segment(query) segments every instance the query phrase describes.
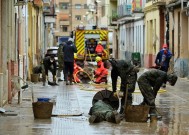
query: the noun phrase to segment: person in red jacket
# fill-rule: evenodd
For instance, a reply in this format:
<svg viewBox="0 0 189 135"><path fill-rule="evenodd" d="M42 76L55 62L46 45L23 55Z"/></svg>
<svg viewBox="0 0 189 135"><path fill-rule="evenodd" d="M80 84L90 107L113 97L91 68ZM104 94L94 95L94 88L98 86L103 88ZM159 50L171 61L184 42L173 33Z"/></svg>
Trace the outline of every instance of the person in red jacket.
<svg viewBox="0 0 189 135"><path fill-rule="evenodd" d="M77 56L76 52L74 55L74 67L73 78L73 82L79 83L82 81L78 78L77 74L79 71L83 71L83 69L79 66L78 66L76 62Z"/></svg>
<svg viewBox="0 0 189 135"><path fill-rule="evenodd" d="M99 84L100 83L104 82L107 83L108 69L107 70L104 66L104 63L102 62L102 58L98 56L96 57L97 67L97 68L94 72L95 77L94 75L95 81L94 82Z"/></svg>
<svg viewBox="0 0 189 135"><path fill-rule="evenodd" d="M102 57L103 55L107 55L106 54L102 45L101 41L99 41L97 46L96 47L95 52L97 55L98 56Z"/></svg>

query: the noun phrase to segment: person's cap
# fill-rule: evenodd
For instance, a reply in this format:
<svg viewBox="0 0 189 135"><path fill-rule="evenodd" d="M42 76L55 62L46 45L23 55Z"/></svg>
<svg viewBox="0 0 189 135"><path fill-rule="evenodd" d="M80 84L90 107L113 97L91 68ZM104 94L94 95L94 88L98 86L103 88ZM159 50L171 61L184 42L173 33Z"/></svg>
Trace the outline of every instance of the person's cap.
<svg viewBox="0 0 189 135"><path fill-rule="evenodd" d="M162 44L164 45L161 47L166 48L168 47L167 44Z"/></svg>
<svg viewBox="0 0 189 135"><path fill-rule="evenodd" d="M69 38L68 41L74 42L73 38Z"/></svg>

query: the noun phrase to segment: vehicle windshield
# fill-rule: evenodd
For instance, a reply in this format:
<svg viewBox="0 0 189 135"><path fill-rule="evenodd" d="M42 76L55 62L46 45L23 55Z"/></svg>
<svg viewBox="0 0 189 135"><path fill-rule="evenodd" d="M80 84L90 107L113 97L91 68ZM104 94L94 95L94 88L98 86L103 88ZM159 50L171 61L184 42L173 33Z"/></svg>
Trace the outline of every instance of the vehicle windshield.
<svg viewBox="0 0 189 135"><path fill-rule="evenodd" d="M58 50L48 50L47 53L54 54L56 54Z"/></svg>

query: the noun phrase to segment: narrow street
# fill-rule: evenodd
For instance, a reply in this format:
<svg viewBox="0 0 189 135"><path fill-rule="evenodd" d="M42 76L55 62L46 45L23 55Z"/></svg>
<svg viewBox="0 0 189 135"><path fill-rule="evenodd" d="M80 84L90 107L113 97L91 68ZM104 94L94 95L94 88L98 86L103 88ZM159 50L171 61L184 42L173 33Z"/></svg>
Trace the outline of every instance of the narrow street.
<svg viewBox="0 0 189 135"><path fill-rule="evenodd" d="M99 86L90 84L85 84L65 85L65 82L60 82L60 86L42 86L42 82L33 85L35 101L40 97L46 97L51 98L51 101L54 102L53 110L51 119L34 119L32 108L31 92L28 90L23 93L23 101L20 106L17 103L17 99L15 98L12 104L8 104L3 108L8 111L12 111L16 116L3 115L2 113L0 116L0 135L89 135L98 134L102 135L106 134L111 135L134 135L132 134L144 135L148 134L149 135L159 134L166 135L188 135L189 133L188 127L189 117L188 113L189 111L189 94L188 90L189 84L189 79L179 79L174 87L167 85L166 89L163 89L159 91L156 101L159 113L163 114L162 115L162 119L157 121L157 123L150 123L150 119L147 123L126 122L123 119L120 124L115 124L109 123L105 121L97 124L89 124L88 119L89 117L88 112L92 104L92 99L95 93L105 88L105 85L100 84ZM140 103L142 100L141 94L139 92L137 85L134 95L134 103ZM111 82L109 81L108 85L108 89L111 90Z"/></svg>

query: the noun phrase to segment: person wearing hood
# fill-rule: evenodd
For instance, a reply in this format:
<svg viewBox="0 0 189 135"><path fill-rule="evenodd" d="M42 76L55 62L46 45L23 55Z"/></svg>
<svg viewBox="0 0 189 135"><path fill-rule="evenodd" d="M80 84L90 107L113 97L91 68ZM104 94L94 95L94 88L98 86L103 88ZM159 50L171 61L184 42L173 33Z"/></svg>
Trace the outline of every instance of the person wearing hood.
<svg viewBox="0 0 189 135"><path fill-rule="evenodd" d="M68 84L72 85L73 84L72 82L73 78L74 64L74 53L77 53L77 49L75 45L74 46L74 42L73 38L69 38L67 44L65 44L63 48L64 58L65 73L65 77L66 85L70 85ZM71 82L68 82L68 74L69 76L69 81Z"/></svg>
<svg viewBox="0 0 189 135"><path fill-rule="evenodd" d="M102 57L104 55L106 55L106 53L103 46L102 47L102 43L103 42L99 41L95 49L95 52L97 56Z"/></svg>

